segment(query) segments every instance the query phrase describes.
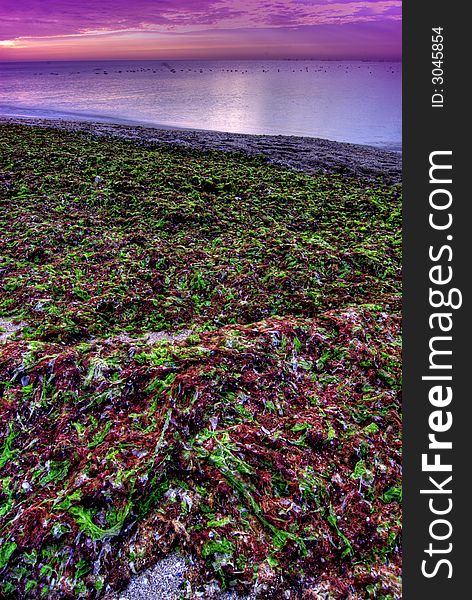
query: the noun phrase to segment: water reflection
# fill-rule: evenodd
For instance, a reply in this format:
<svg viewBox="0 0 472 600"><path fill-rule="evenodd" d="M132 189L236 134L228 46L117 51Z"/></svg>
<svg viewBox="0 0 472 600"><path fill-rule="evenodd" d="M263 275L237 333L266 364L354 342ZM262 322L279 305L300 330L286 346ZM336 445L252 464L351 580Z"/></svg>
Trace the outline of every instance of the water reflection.
<svg viewBox="0 0 472 600"><path fill-rule="evenodd" d="M125 119L137 122L245 133L313 136L344 141L397 147L401 146L401 64L387 63L316 61L127 61L56 63L0 63L0 113L47 116L69 116L107 117L113 120Z"/></svg>

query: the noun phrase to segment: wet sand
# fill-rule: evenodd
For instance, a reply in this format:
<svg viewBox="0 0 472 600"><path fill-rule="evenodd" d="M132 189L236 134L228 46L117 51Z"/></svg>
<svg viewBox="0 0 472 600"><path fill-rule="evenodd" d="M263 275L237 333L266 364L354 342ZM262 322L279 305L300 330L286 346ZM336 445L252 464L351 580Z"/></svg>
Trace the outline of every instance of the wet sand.
<svg viewBox="0 0 472 600"><path fill-rule="evenodd" d="M104 600L180 600L184 598L194 598L204 600L255 600L255 595L242 596L232 591L221 592L216 582L211 582L197 590L192 590L191 585L186 579L186 575L191 565L191 561L177 554L170 554L156 563L152 568L147 569L132 577L128 586L123 592L106 597Z"/></svg>
<svg viewBox="0 0 472 600"><path fill-rule="evenodd" d="M192 130L161 127L157 128L138 125L128 125L97 122L8 117L0 116L0 124L29 124L36 127L52 127L64 130L77 132L81 131L100 136L115 136L125 139L134 140L140 143L177 146L194 150L213 150L263 156L271 163L295 170L316 173L334 173L374 180L380 177L388 184L401 183L402 153L367 146L344 143L317 138L286 136L236 134L202 130Z"/></svg>

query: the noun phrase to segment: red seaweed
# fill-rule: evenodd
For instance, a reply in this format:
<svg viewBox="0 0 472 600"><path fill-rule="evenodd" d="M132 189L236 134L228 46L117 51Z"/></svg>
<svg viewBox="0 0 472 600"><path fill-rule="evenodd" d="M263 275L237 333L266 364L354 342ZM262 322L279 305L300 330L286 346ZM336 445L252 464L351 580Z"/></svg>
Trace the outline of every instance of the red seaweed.
<svg viewBox="0 0 472 600"><path fill-rule="evenodd" d="M0 317L24 324L0 346L0 593L9 598L97 598L123 588L132 574L175 549L196 559L189 576L192 589L214 578L243 592L254 588L260 598L282 598L287 590L297 598L400 598L401 542L401 355L399 301L398 187L333 176L292 173L254 159L163 148L140 148L137 144L70 133L8 126L10 151L2 159L2 184L8 216L2 218ZM99 170L108 187L94 186L91 175ZM55 148L47 163L45 147ZM157 159L166 167L154 173ZM148 339L145 334L165 331Z"/></svg>

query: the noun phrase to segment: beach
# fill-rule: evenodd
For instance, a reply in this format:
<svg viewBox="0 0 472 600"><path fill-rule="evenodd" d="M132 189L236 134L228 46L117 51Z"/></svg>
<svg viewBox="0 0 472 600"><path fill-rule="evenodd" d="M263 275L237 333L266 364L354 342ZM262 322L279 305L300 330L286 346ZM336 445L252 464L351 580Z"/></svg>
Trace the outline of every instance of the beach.
<svg viewBox="0 0 472 600"><path fill-rule="evenodd" d="M145 127L110 123L1 117L0 186L0 275L0 417L6 425L0 435L0 469L4 482L0 505L0 590L8 598L70 597L120 599L268 598L281 599L401 597L401 153L369 147L306 137L232 134L199 130Z"/></svg>
<svg viewBox="0 0 472 600"><path fill-rule="evenodd" d="M198 130L148 127L98 122L72 121L53 119L23 118L0 116L0 123L9 124L29 124L36 127L54 127L65 131L90 133L96 136L115 136L122 139L133 140L141 144L164 144L194 150L216 150L226 152L240 153L251 156L262 156L270 163L296 170L312 173L336 173L373 180L380 177L388 183L399 183L401 179L401 153L363 145L350 144L317 138L289 136L254 135Z"/></svg>

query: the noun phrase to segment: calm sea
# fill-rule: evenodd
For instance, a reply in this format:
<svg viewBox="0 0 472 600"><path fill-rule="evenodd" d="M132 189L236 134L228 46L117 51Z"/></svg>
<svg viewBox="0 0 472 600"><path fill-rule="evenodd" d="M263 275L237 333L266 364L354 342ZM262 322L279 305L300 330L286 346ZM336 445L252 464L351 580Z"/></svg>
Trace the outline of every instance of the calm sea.
<svg viewBox="0 0 472 600"><path fill-rule="evenodd" d="M144 61L0 63L0 114L8 115L101 120L256 134L277 134L318 137L401 150L401 64L385 62L349 62L289 60L270 61Z"/></svg>

